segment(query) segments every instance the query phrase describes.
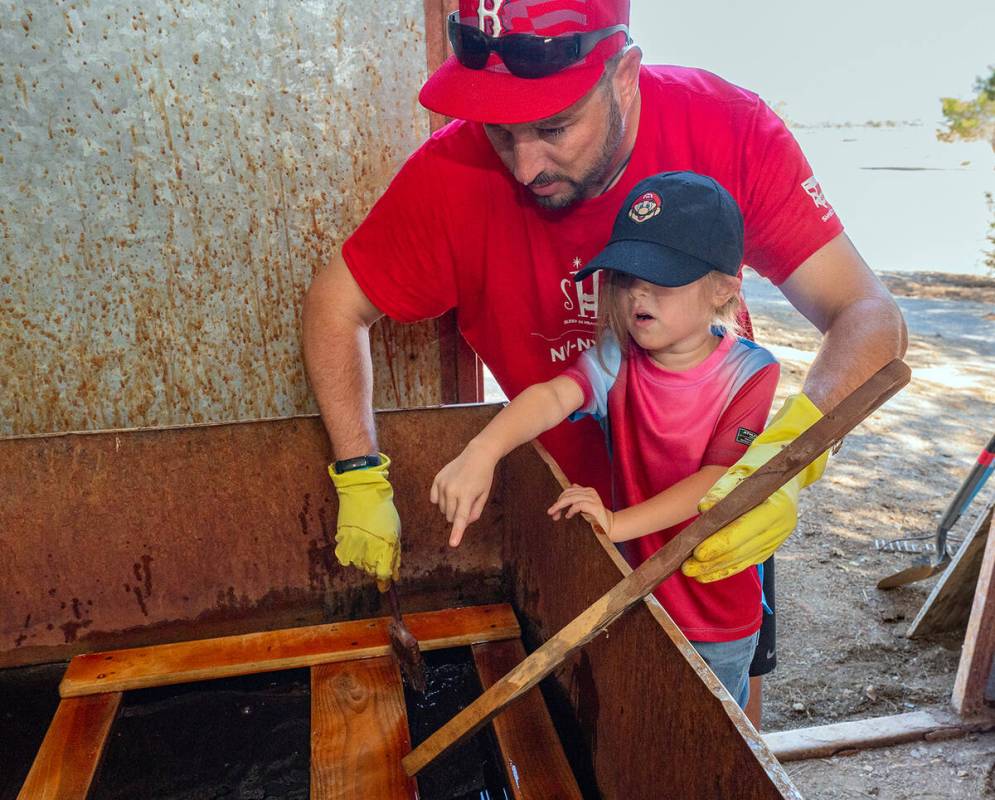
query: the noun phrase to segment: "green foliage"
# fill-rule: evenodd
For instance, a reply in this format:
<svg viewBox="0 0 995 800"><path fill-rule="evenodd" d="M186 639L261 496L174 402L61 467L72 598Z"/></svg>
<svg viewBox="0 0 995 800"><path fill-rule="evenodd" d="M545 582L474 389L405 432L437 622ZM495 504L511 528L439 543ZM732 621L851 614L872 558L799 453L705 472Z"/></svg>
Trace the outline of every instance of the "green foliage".
<svg viewBox="0 0 995 800"><path fill-rule="evenodd" d="M987 140L995 151L995 67L990 67L992 73L986 77L978 77L974 84L975 97L967 100L947 97L941 98L941 108L946 128L937 132L937 138L943 141L967 140Z"/></svg>
<svg viewBox="0 0 995 800"><path fill-rule="evenodd" d="M989 67L991 74L986 77L977 77L973 87L976 95L973 99L941 98L941 107L947 128L937 132L937 138L942 141L969 140L987 140L995 152L995 67ZM991 192L986 192L985 197L989 212L992 216L986 236L990 246L984 253L986 267L995 275L995 200Z"/></svg>

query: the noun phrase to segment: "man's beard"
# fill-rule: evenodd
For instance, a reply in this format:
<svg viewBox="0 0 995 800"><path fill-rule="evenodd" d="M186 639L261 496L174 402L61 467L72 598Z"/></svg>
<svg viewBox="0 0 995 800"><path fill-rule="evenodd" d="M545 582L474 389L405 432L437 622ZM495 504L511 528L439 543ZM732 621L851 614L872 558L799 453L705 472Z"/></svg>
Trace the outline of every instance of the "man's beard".
<svg viewBox="0 0 995 800"><path fill-rule="evenodd" d="M569 188L566 192L553 196L541 196L533 194L535 201L541 206L548 209L564 209L584 198L588 191L604 184L607 180L612 161L621 143L624 131L622 116L614 94L608 89L609 101L607 132L597 160L587 172L579 179L574 179L562 174L541 173L528 185L538 187L559 181L567 184Z"/></svg>

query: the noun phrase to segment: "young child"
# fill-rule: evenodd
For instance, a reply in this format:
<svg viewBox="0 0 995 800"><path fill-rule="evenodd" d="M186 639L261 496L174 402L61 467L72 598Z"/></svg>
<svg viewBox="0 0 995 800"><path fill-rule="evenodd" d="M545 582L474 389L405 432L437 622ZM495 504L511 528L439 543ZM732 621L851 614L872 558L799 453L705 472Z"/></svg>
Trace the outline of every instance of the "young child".
<svg viewBox="0 0 995 800"><path fill-rule="evenodd" d="M740 456L765 425L779 375L779 367L769 351L734 335L743 248L743 221L735 200L713 179L688 172L667 172L642 180L628 196L616 219L609 244L575 279L603 270L598 343L560 376L524 390L434 478L430 498L453 524L450 544L457 547L467 525L480 517L498 460L513 449L567 419L592 414L605 428L612 465L612 510L607 509L595 490L574 485L564 491L548 511L557 519L582 513L595 521L613 542L626 542L629 560L640 564L695 519L698 501ZM748 699L748 673L762 617L761 581L755 568L703 584L677 571L653 592L742 708Z"/></svg>

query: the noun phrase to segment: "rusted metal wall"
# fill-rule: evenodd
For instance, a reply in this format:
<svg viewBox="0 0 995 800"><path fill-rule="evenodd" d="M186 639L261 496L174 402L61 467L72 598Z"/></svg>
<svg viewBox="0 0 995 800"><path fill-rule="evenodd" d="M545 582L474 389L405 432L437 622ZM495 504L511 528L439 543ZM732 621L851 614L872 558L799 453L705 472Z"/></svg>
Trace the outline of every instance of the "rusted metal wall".
<svg viewBox="0 0 995 800"><path fill-rule="evenodd" d="M337 499L324 467L332 457L323 428L315 416L244 423L0 439L0 469L6 494L0 505L0 667L58 660L79 652L386 613L373 581L359 570L340 568L333 555ZM430 480L501 407L481 405L378 413L380 439L395 459L390 474L403 527L400 589L406 611L494 601L503 596L500 490L464 546L449 548L447 521L429 501Z"/></svg>
<svg viewBox="0 0 995 800"><path fill-rule="evenodd" d="M333 0L286 3L245 0L236 4L191 0L54 2L0 5L0 435L233 420L306 412L312 408L300 358L298 309L311 276L358 223L405 157L428 132L428 117L415 98L426 71L423 2L361 3ZM436 327L425 325L376 335L377 405L394 406L438 401Z"/></svg>

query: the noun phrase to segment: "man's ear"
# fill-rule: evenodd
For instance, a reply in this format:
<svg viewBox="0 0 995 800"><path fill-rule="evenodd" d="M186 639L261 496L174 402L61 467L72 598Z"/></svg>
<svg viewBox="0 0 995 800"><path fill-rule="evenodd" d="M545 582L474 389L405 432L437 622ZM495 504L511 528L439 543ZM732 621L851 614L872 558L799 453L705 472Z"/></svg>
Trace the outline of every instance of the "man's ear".
<svg viewBox="0 0 995 800"><path fill-rule="evenodd" d="M613 87L618 104L623 114L627 112L638 91L639 75L642 53L638 46L631 45L623 52L612 78Z"/></svg>

